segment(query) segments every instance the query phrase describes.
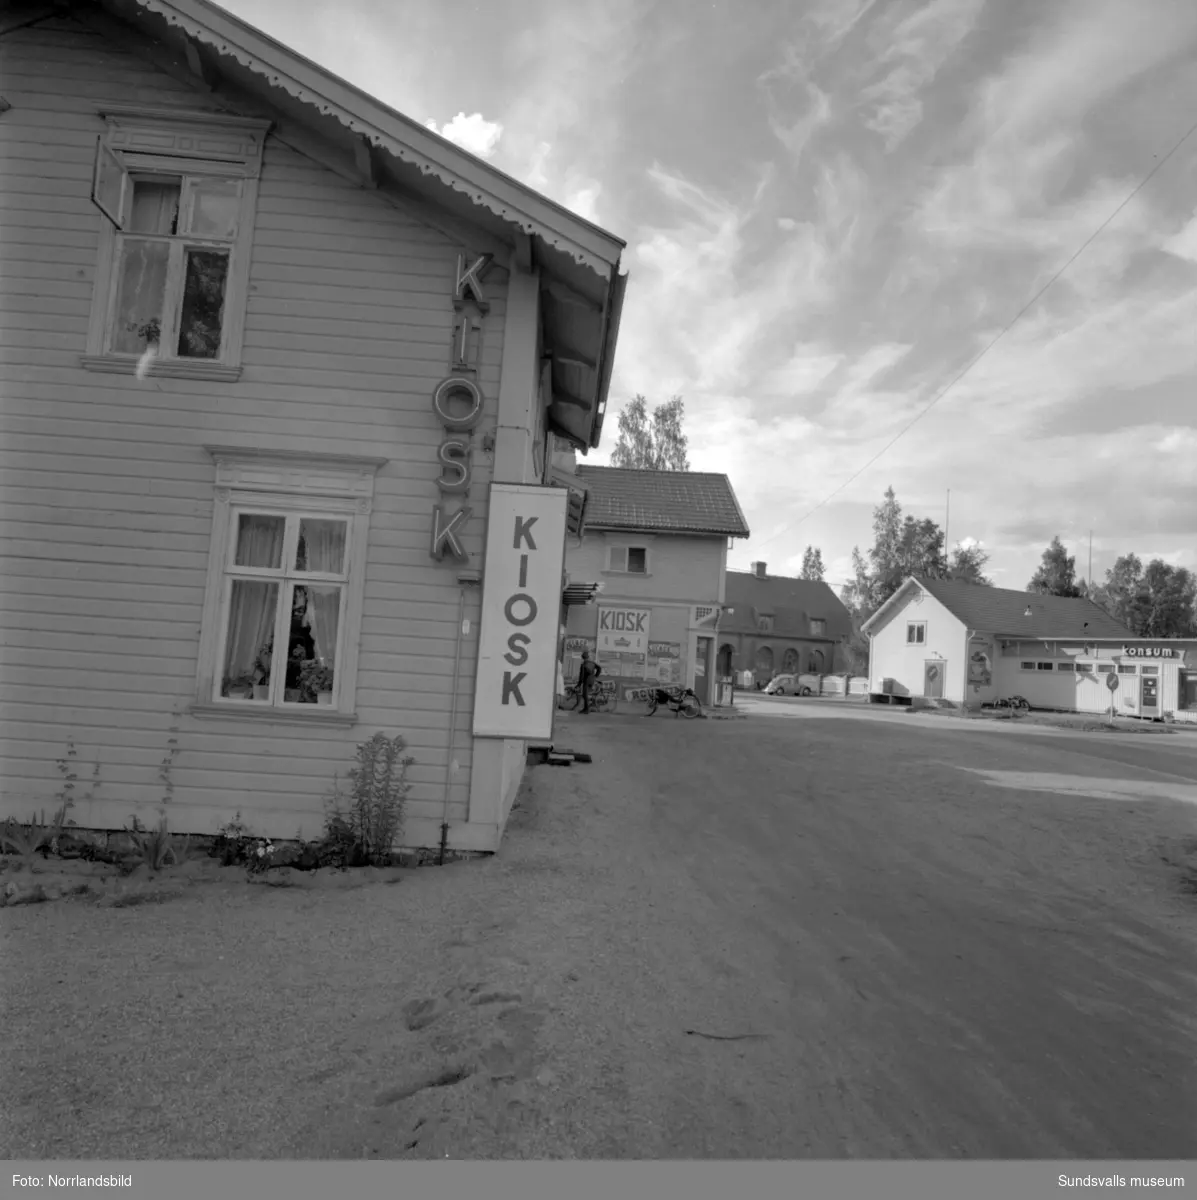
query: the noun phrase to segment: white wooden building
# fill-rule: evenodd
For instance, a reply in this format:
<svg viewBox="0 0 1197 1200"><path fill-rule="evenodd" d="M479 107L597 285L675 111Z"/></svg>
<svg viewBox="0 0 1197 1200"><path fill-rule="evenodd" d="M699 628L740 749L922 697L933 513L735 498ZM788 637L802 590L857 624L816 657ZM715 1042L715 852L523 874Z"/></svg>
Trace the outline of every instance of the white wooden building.
<svg viewBox="0 0 1197 1200"><path fill-rule="evenodd" d="M862 627L870 642L869 694L902 703L926 698L974 707L1019 694L1035 708L1098 713L1109 711L1142 718L1197 722L1197 640L1138 638L1090 600L1047 596L945 580L911 577Z"/></svg>
<svg viewBox="0 0 1197 1200"><path fill-rule="evenodd" d="M54 806L59 760L73 743L80 772L99 764L102 787L72 815L82 828L119 829L134 815L153 823L168 784L173 829L208 834L239 811L255 833L316 836L333 778L353 766L354 747L377 731L405 736L413 759L405 845L495 850L525 764L525 740L475 706L482 611L504 606L484 570L493 485L525 485L502 495L544 499L553 437L585 450L598 445L622 305L621 242L203 0L6 4L0 17L0 251L3 274L3 514L2 817ZM556 658L564 535L536 568L553 605L528 627L532 654ZM529 730L551 720L552 682L536 708Z"/></svg>

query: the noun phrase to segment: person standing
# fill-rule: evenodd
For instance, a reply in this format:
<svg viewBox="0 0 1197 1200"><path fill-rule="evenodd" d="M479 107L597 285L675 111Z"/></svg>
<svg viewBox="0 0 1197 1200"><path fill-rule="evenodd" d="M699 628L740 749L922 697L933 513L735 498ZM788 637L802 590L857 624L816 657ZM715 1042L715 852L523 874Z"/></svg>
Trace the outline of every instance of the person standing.
<svg viewBox="0 0 1197 1200"><path fill-rule="evenodd" d="M589 703L591 687L597 673L597 666L590 658L589 651L583 651L580 672L579 680L582 691L583 705L583 713L589 713Z"/></svg>

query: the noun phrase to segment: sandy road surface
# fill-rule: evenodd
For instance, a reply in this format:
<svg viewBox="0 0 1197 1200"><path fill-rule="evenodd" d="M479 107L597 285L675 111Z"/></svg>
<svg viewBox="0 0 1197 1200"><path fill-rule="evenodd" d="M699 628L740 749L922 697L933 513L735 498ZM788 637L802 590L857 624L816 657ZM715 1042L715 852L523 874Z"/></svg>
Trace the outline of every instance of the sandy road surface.
<svg viewBox="0 0 1197 1200"><path fill-rule="evenodd" d="M593 765L534 769L497 860L410 873L400 885L322 894L217 885L151 909L97 910L64 904L0 912L5 947L24 967L6 994L5 1141L14 1157L836 1157L1197 1158L1197 896L1184 890L1197 844L1197 758L1154 737L1133 745L834 719L687 722L659 716L567 716L558 741L596 754Z"/></svg>

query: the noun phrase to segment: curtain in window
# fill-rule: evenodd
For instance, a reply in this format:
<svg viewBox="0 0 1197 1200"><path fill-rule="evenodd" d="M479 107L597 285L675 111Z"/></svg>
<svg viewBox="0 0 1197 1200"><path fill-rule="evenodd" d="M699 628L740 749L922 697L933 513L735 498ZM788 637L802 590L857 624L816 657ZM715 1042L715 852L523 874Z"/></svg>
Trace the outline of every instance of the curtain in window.
<svg viewBox="0 0 1197 1200"><path fill-rule="evenodd" d="M245 579L233 581L229 615L229 624L225 662L225 676L235 676L252 671L259 650L272 636L278 601L278 583ZM240 517L235 561L240 565L278 568L281 562L285 522L281 517L244 515Z"/></svg>
<svg viewBox="0 0 1197 1200"><path fill-rule="evenodd" d="M177 181L161 181L137 180L134 184L132 207L129 225L131 232L170 235L176 231L181 187Z"/></svg>
<svg viewBox="0 0 1197 1200"><path fill-rule="evenodd" d="M237 578L232 584L225 662L225 677L234 677L252 672L259 649L271 639L277 610L278 583Z"/></svg>
<svg viewBox="0 0 1197 1200"><path fill-rule="evenodd" d="M317 657L326 666L335 667L341 588L333 586L310 585L308 589L310 626L314 637ZM344 521L304 521L303 533L307 552L307 568L313 572L340 573L344 568L347 526Z"/></svg>

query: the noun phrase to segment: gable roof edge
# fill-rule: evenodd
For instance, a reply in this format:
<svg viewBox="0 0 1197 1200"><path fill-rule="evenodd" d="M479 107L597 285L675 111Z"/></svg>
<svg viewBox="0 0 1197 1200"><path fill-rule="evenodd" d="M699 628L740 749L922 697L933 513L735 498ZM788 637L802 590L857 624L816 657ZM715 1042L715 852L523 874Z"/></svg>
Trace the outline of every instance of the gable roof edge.
<svg viewBox="0 0 1197 1200"><path fill-rule="evenodd" d="M230 56L274 86L331 117L376 146L438 180L525 233L534 234L610 282L617 273L624 242L458 147L418 122L386 106L208 0L132 0L136 7L152 13L223 55Z"/></svg>

